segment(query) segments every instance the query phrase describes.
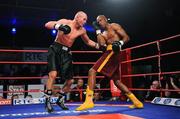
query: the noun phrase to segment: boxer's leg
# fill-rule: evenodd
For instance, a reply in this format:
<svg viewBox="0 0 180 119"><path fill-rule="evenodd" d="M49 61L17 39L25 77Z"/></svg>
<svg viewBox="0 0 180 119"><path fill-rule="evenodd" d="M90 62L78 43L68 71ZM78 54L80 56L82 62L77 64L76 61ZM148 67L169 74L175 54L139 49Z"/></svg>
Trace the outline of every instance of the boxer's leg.
<svg viewBox="0 0 180 119"><path fill-rule="evenodd" d="M85 110L91 108L95 107L94 106L93 97L93 93L94 95L93 91L96 81L96 71L95 70L91 68L89 71L88 76L88 85L86 91L86 95L85 102L81 105L79 105L81 106L75 109L78 111Z"/></svg>
<svg viewBox="0 0 180 119"><path fill-rule="evenodd" d="M130 108L143 108L143 103L140 102L130 90L129 92L129 90L126 85L125 85L119 80L114 80L114 83L117 87L119 89L126 94L126 95L133 103L134 104L128 107Z"/></svg>
<svg viewBox="0 0 180 119"><path fill-rule="evenodd" d="M57 71L50 71L49 74L48 80L46 86L46 93L47 95L45 101L45 108L49 113L53 112L54 109L53 108L51 104L50 99L52 94L52 90L54 82L54 80L55 80L57 75Z"/></svg>
<svg viewBox="0 0 180 119"><path fill-rule="evenodd" d="M66 106L65 106L64 102L65 104L65 96L67 92L69 92L70 89L72 84L73 84L74 80L72 79L68 80L67 79L63 87L61 93L60 91L59 96L56 102L56 104L64 110L68 110L70 109Z"/></svg>
<svg viewBox="0 0 180 119"><path fill-rule="evenodd" d="M93 90L95 86L96 82L96 76L97 72L100 73L104 74L101 72L103 71L107 72L107 71L109 67L106 67L105 69L105 65L106 65L113 54L113 52L111 51L106 51L99 59L89 71L88 74L88 85L86 91L86 97L85 102L81 105L79 106L81 107L76 108L76 110L81 111L81 110L85 110L91 108L93 108L94 107L93 96L94 93Z"/></svg>
<svg viewBox="0 0 180 119"><path fill-rule="evenodd" d="M73 83L74 82L73 77L73 68L72 59L72 55L70 54L68 53L70 52L64 51L60 54L63 56L60 56L58 60L59 60L60 63L61 61L60 66L61 67L60 70L59 74L62 80L65 80L64 86L63 87L59 94L58 100L57 100L56 104L61 108L64 110L68 110L70 109L66 106L65 105L65 100L66 92L67 94L70 90L71 86ZM62 57L64 58L61 58Z"/></svg>

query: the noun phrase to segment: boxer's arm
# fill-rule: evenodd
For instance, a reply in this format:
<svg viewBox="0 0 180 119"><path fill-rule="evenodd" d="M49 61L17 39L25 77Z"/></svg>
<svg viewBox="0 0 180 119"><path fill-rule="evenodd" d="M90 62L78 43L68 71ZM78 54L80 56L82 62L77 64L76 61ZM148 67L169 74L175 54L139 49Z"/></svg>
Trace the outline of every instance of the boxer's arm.
<svg viewBox="0 0 180 119"><path fill-rule="evenodd" d="M112 23L113 28L120 37L122 37L122 39L121 39L123 42L123 44L128 42L130 40L129 37L123 28L118 24L113 23L113 25Z"/></svg>
<svg viewBox="0 0 180 119"><path fill-rule="evenodd" d="M46 23L45 22L45 27L48 29L54 29L55 24L63 24L67 23L68 20L66 19L61 19L57 21L50 21Z"/></svg>
<svg viewBox="0 0 180 119"><path fill-rule="evenodd" d="M98 34L97 36L97 40L100 46L106 46L106 41L103 35L102 34Z"/></svg>
<svg viewBox="0 0 180 119"><path fill-rule="evenodd" d="M102 34L100 27L100 25L96 22L98 21L93 21L92 26L93 24L94 29L96 30L97 40L100 46L105 46L106 45L106 41Z"/></svg>
<svg viewBox="0 0 180 119"><path fill-rule="evenodd" d="M57 21L50 21L46 23L45 26L47 29L54 29L54 25L57 24Z"/></svg>
<svg viewBox="0 0 180 119"><path fill-rule="evenodd" d="M102 33L98 34L97 35L97 40L100 48L99 49L104 52L106 51L107 46L106 41L103 35L102 34Z"/></svg>
<svg viewBox="0 0 180 119"><path fill-rule="evenodd" d="M61 19L57 21L50 21L46 23L45 22L45 27L48 29L54 29L55 25L57 24L61 25L59 24L67 24L68 19L67 21L67 19Z"/></svg>
<svg viewBox="0 0 180 119"><path fill-rule="evenodd" d="M125 31L119 24L113 23L111 24L114 31L118 34L120 38L123 38L118 40L119 41L114 41L112 44L112 48L115 53L119 53L119 52L124 44L128 42L129 41L129 37Z"/></svg>
<svg viewBox="0 0 180 119"><path fill-rule="evenodd" d="M81 36L82 39L85 43L86 44L91 47L93 47L97 49L99 49L99 44L90 39L85 30L84 32Z"/></svg>
<svg viewBox="0 0 180 119"><path fill-rule="evenodd" d="M66 24L68 24L68 20L64 19L62 19L58 21L50 21L45 24L45 27L48 29L54 29L58 30L63 31L64 34L67 34L71 32L71 28Z"/></svg>

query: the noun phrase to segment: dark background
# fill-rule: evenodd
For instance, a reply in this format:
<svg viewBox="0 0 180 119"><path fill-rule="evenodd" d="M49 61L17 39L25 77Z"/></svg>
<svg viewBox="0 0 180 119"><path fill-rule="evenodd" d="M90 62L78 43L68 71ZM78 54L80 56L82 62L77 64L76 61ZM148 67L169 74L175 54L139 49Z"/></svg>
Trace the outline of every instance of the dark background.
<svg viewBox="0 0 180 119"><path fill-rule="evenodd" d="M58 20L62 18L73 19L74 15L77 11L81 10L85 11L88 15L88 20L87 25L91 25L92 21L100 14L103 14L110 18L111 18L112 22L116 22L122 25L122 26L127 32L130 36L131 40L127 45L128 47L156 40L178 34L180 33L180 7L179 0L1 0L0 3L0 47L18 47L18 48L26 46L37 47L47 47L53 42L54 38L51 34L51 31L44 28L44 24L50 20ZM16 35L12 35L11 32L12 27L16 27L17 31ZM95 36L94 32L88 32L91 38L95 39Z"/></svg>
<svg viewBox="0 0 180 119"><path fill-rule="evenodd" d="M62 18L72 19L77 11L82 10L86 12L88 16L88 20L86 26L87 31L90 38L96 41L96 36L94 31L91 26L92 21L94 21L99 14L103 14L111 19L111 22L115 22L120 24L126 31L130 37L130 42L125 45L123 48L130 47L149 42L172 36L180 33L180 7L179 0L0 0L0 48L11 48L20 49L24 47L48 48L50 44L54 41L55 36L52 37L51 30L47 30L44 26L45 23L51 20L58 20ZM162 66L164 66L163 71L166 71L174 69L179 70L179 55L173 56L163 57ZM157 54L157 45L153 45L147 47L132 51L132 57L135 58L148 56ZM161 53L172 52L180 49L179 46L180 41L178 37L176 40L170 40L170 41L161 43ZM93 48L90 48L84 44L80 38L78 38L71 50L93 50ZM94 60L98 58L84 57L78 58L78 55L74 57L78 62L78 59L92 59ZM17 31L14 35L10 32L13 27L16 27ZM148 64L156 63L156 58L155 61L149 61ZM136 65L142 65L143 65L143 61L138 64L137 61Z"/></svg>

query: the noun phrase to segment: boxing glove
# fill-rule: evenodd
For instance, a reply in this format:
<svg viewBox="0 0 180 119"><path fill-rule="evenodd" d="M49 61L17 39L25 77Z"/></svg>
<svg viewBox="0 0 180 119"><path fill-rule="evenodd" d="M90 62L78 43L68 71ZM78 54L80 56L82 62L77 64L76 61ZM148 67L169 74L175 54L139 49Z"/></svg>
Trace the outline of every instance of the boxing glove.
<svg viewBox="0 0 180 119"><path fill-rule="evenodd" d="M112 44L112 50L116 53L118 53L121 49L121 48L124 43L122 40L120 41L114 41Z"/></svg>
<svg viewBox="0 0 180 119"><path fill-rule="evenodd" d="M107 47L105 46L100 46L100 48L99 49L103 52L105 52Z"/></svg>
<svg viewBox="0 0 180 119"><path fill-rule="evenodd" d="M60 30L61 31L65 34L69 34L71 31L71 30L70 26L61 24L62 25L58 24L55 24L54 27L56 30Z"/></svg>
<svg viewBox="0 0 180 119"><path fill-rule="evenodd" d="M96 31L96 33L97 35L101 33L100 25L96 22L98 21L93 21L92 26L93 24L93 26Z"/></svg>

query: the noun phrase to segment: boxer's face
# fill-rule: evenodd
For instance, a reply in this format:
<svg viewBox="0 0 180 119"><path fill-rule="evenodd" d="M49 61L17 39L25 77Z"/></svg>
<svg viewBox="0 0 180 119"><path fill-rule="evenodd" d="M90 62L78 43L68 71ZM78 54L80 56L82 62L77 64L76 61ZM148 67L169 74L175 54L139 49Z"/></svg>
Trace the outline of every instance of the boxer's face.
<svg viewBox="0 0 180 119"><path fill-rule="evenodd" d="M81 26L81 27L85 25L87 21L87 15L83 14L82 15L78 17L77 21L78 21L79 26Z"/></svg>
<svg viewBox="0 0 180 119"><path fill-rule="evenodd" d="M100 26L100 27L104 29L106 27L107 23L107 21L105 17L99 16L97 17L97 21Z"/></svg>

